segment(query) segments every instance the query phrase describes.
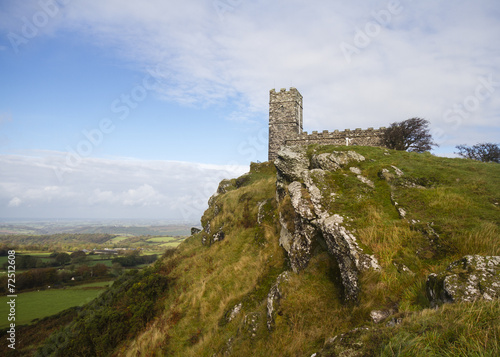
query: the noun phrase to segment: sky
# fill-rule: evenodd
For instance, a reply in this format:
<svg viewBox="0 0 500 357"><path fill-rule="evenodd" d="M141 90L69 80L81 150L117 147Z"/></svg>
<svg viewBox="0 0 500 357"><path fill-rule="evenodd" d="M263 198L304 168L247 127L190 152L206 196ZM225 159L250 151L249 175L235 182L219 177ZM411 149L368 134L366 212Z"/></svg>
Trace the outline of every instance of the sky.
<svg viewBox="0 0 500 357"><path fill-rule="evenodd" d="M500 141L500 3L496 0L421 1L401 0L388 1L282 0L270 1L254 0L153 0L133 1L103 0L0 0L0 219L137 218L197 222L221 179L237 177L248 171L250 162L267 161L269 89L296 87L304 97L304 131L386 127L392 123L415 117L428 119L434 140L439 144L433 154L453 157L456 145Z"/></svg>

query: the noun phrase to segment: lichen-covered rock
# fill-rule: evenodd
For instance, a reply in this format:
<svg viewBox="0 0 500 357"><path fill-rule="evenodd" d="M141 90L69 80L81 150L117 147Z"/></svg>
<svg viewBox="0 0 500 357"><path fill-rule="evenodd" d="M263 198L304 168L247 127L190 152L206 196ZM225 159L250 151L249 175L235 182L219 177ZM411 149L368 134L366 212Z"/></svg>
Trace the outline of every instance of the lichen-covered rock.
<svg viewBox="0 0 500 357"><path fill-rule="evenodd" d="M263 221L265 216L265 213L263 209L265 204L267 203L267 200L265 200L258 203L257 223L257 224L261 225Z"/></svg>
<svg viewBox="0 0 500 357"><path fill-rule="evenodd" d="M310 224L299 219L296 223L296 230L291 243L290 247L290 251L288 251L288 255L292 269L296 273L297 273L306 268L310 260L312 255L313 247L315 240L316 231L314 227Z"/></svg>
<svg viewBox="0 0 500 357"><path fill-rule="evenodd" d="M295 211L302 217L306 219L312 220L316 216L313 212L311 203L306 199L303 196L302 192L303 188L301 182L295 181L288 186L288 190L291 200L292 205Z"/></svg>
<svg viewBox="0 0 500 357"><path fill-rule="evenodd" d="M397 167L393 165L390 166L395 170L395 174L399 177L403 176L404 174L404 172Z"/></svg>
<svg viewBox="0 0 500 357"><path fill-rule="evenodd" d="M373 182L367 178L361 175L357 175L358 180L359 180L365 184L372 188L375 188L375 186Z"/></svg>
<svg viewBox="0 0 500 357"><path fill-rule="evenodd" d="M202 229L195 228L197 227L192 227L191 230L191 235L194 235L202 231L200 230Z"/></svg>
<svg viewBox="0 0 500 357"><path fill-rule="evenodd" d="M261 314L258 312L252 312L244 317L243 324L243 331L248 334L251 339L255 338L259 329L261 318L262 320Z"/></svg>
<svg viewBox="0 0 500 357"><path fill-rule="evenodd" d="M217 189L215 193L209 198L208 203L209 207L213 206L215 204L217 197L230 191L235 189L236 187L234 183L234 180L223 179L219 184Z"/></svg>
<svg viewBox="0 0 500 357"><path fill-rule="evenodd" d="M378 174L379 177L384 180L388 182L394 180L395 176L395 175L391 173L388 169L384 168Z"/></svg>
<svg viewBox="0 0 500 357"><path fill-rule="evenodd" d="M230 322L236 318L239 313L240 313L243 306L243 305L244 304L240 303L236 305L226 314L226 321L229 322Z"/></svg>
<svg viewBox="0 0 500 357"><path fill-rule="evenodd" d="M349 170L354 173L358 175L361 175L362 173L361 169L357 167L350 167Z"/></svg>
<svg viewBox="0 0 500 357"><path fill-rule="evenodd" d="M274 163L278 171L278 175L284 177L290 182L301 180L303 171L308 169L309 165L309 161L306 155L306 148L298 146L296 147L286 147L278 152L278 156Z"/></svg>
<svg viewBox="0 0 500 357"><path fill-rule="evenodd" d="M403 274L407 274L413 276L416 274L410 270L407 266L402 263L397 262L393 262L393 264L396 268L399 273Z"/></svg>
<svg viewBox="0 0 500 357"><path fill-rule="evenodd" d="M281 274L277 277L275 284L271 288L268 294L267 299L267 327L270 332L274 325L276 312L277 312L280 302L283 297L283 290L281 285L289 279L289 273L290 272L286 271Z"/></svg>
<svg viewBox="0 0 500 357"><path fill-rule="evenodd" d="M369 328L365 327L362 327L360 328L356 328L350 331L326 340L323 349L315 354L315 357L328 357L332 356L353 357L361 357L365 356L363 336Z"/></svg>
<svg viewBox="0 0 500 357"><path fill-rule="evenodd" d="M329 171L335 171L347 165L352 162L360 162L366 160L363 156L353 151L335 151L331 153L325 153L312 156L311 163L313 168L321 169Z"/></svg>
<svg viewBox="0 0 500 357"><path fill-rule="evenodd" d="M223 194L233 189L235 189L235 186L233 180L223 179L219 184L219 185L216 192L218 193L216 194Z"/></svg>
<svg viewBox="0 0 500 357"><path fill-rule="evenodd" d="M225 234L221 227L218 232L213 235L212 239L212 243L224 240L225 236Z"/></svg>
<svg viewBox="0 0 500 357"><path fill-rule="evenodd" d="M287 253L290 251L292 242L293 241L293 237L290 231L288 230L287 225L280 212L280 217L279 221L281 226L279 244L284 248Z"/></svg>
<svg viewBox="0 0 500 357"><path fill-rule="evenodd" d="M280 223L281 227L279 243L286 251L290 261L290 265L293 271L297 273L305 268L310 260L316 231L313 226L299 216L294 217L294 225L295 229L293 233L289 231L285 220L280 215Z"/></svg>
<svg viewBox="0 0 500 357"><path fill-rule="evenodd" d="M388 182L392 182L395 178L404 176L404 172L397 167L393 165L390 166L391 170L387 168L382 169L378 174L378 176Z"/></svg>
<svg viewBox="0 0 500 357"><path fill-rule="evenodd" d="M500 256L490 256L468 255L459 260L451 263L445 271L439 274L430 274L426 283L426 291L432 307L444 303L461 301L470 302L480 299L490 300L500 297Z"/></svg>
<svg viewBox="0 0 500 357"><path fill-rule="evenodd" d="M359 290L358 274L360 270L366 270L371 269L380 270L380 267L375 257L362 253L362 250L357 243L356 238L340 223L343 223L343 218L337 214L332 216L318 221L318 225L320 229L329 251L336 259L339 265L342 281L344 288L345 301L357 301Z"/></svg>
<svg viewBox="0 0 500 357"><path fill-rule="evenodd" d="M397 311L393 309L388 309L386 310L373 310L370 312L370 316L373 322L377 324L381 322L390 316L396 313Z"/></svg>

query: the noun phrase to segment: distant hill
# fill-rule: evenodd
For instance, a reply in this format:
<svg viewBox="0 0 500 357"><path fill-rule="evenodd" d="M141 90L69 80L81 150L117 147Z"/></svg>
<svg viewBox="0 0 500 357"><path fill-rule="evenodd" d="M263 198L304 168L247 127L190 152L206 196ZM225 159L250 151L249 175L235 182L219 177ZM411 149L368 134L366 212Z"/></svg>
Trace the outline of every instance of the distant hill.
<svg viewBox="0 0 500 357"><path fill-rule="evenodd" d="M34 235L48 235L64 233L75 234L101 234L124 235L138 236L147 235L189 236L192 224L139 223L129 223L117 222L116 224L102 223L84 223L76 221L69 221L65 223L56 223L48 222L16 223L6 223L0 224L0 238L5 235L17 234Z"/></svg>
<svg viewBox="0 0 500 357"><path fill-rule="evenodd" d="M236 179L222 181L201 220L203 230L184 241L174 253L169 252L152 267L143 272L124 276L96 300L82 309L72 323L52 336L38 351L38 355L159 356L438 356L500 356L500 280L487 281L482 278L500 279L499 265L493 257L500 255L500 165L367 147L311 146L303 149L288 148L280 152L275 163L252 164L250 173Z"/></svg>

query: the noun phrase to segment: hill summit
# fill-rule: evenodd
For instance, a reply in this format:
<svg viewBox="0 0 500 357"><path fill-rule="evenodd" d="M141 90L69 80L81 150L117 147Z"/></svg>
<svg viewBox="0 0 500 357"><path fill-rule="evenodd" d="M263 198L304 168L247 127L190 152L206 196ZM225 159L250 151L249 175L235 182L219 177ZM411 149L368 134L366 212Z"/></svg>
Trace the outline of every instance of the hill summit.
<svg viewBox="0 0 500 357"><path fill-rule="evenodd" d="M201 220L203 229L184 241L175 252L170 252L143 273L122 276L109 291L80 311L76 319L51 337L38 351L38 355L152 356L391 356L395 355L436 356L500 355L500 319L500 165L361 146L313 146L284 148L273 163L251 164L250 172L236 179L221 182Z"/></svg>

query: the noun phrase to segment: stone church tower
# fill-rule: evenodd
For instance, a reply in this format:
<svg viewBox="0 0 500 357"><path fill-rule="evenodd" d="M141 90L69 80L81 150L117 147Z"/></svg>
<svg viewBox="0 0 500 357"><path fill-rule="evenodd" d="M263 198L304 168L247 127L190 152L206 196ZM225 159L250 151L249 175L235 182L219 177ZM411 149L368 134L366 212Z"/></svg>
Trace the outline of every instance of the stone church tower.
<svg viewBox="0 0 500 357"><path fill-rule="evenodd" d="M282 89L277 93L273 88L270 92L269 117L269 141L268 160L273 161L276 157L278 152L288 139L302 134L303 124L303 97L296 88L290 88L290 90Z"/></svg>

